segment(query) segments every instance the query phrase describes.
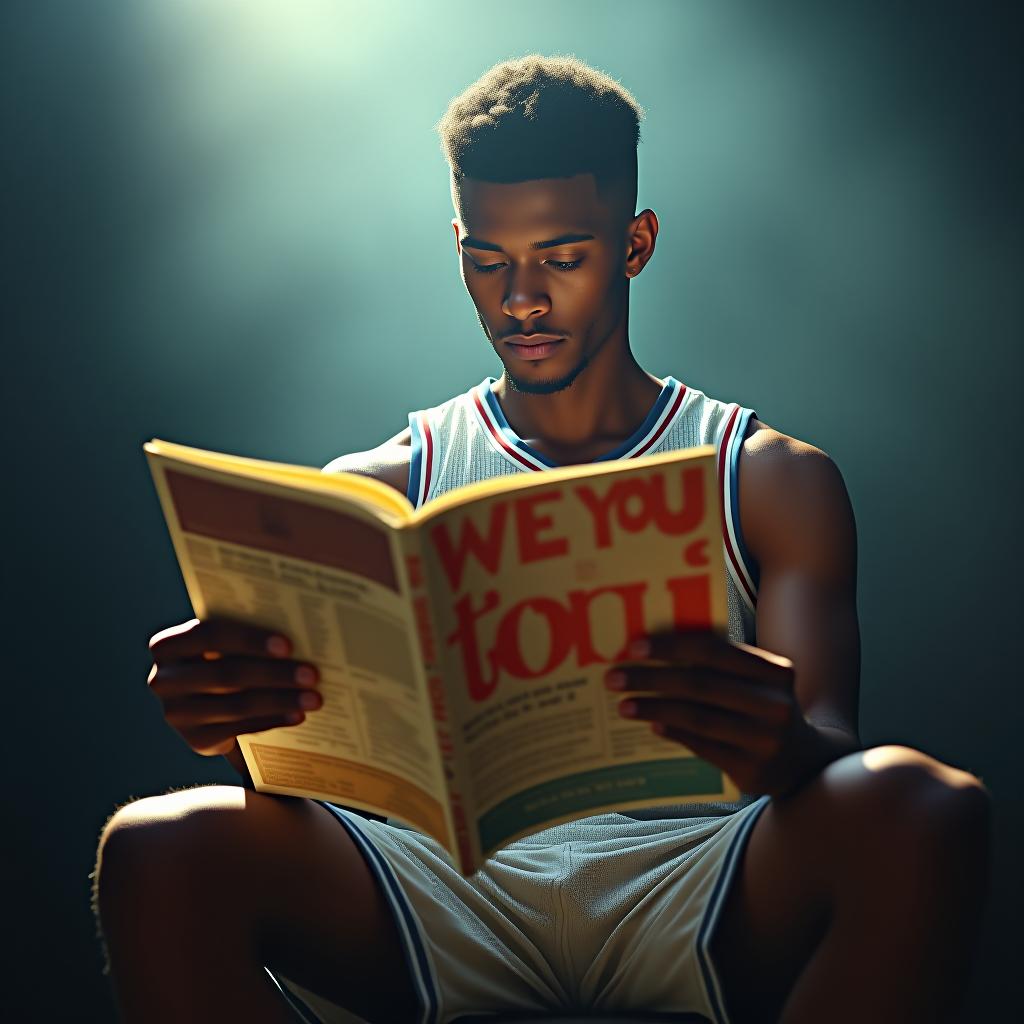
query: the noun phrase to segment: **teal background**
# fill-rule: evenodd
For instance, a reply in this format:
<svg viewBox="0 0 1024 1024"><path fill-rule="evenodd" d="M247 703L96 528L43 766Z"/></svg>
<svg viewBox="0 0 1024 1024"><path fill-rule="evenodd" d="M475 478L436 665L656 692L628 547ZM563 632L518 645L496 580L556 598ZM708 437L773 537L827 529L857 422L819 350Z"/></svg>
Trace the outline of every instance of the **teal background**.
<svg viewBox="0 0 1024 1024"><path fill-rule="evenodd" d="M1020 464L1014 412L1021 373L1020 30L1011 5L939 3L535 2L494 9L478 3L32 1L2 7L5 402L8 623L6 820L19 962L8 999L36 1000L48 1019L113 1018L89 907L89 879L98 833L117 803L190 783L238 780L225 761L195 756L168 728L146 686L149 635L192 616L140 448L152 436L243 454L318 465L402 430L407 416L500 371L457 272L446 171L433 127L451 98L496 61L533 52L572 53L621 80L643 105L639 208L652 207L662 224L654 259L632 286L631 340L644 368L754 408L766 423L828 451L843 473L857 514L863 654L861 734L865 744L905 743L981 775L996 799L995 883L972 997L973 1019L989 1020L1007 988L1022 910L1017 871L1024 850L1019 792Z"/></svg>

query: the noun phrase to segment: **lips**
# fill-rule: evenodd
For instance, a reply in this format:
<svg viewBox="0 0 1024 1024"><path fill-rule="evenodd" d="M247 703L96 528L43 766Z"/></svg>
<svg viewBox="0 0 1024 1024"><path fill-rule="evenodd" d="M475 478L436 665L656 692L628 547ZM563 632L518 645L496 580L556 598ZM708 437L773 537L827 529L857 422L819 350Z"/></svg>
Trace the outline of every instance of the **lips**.
<svg viewBox="0 0 1024 1024"><path fill-rule="evenodd" d="M506 339L506 343L522 347L527 347L554 342L562 340L561 337L544 334L536 333L528 336L522 335L514 335Z"/></svg>
<svg viewBox="0 0 1024 1024"><path fill-rule="evenodd" d="M514 354L523 359L530 360L536 360L544 358L554 352L563 341L562 338L540 342L520 343L509 342L508 347Z"/></svg>

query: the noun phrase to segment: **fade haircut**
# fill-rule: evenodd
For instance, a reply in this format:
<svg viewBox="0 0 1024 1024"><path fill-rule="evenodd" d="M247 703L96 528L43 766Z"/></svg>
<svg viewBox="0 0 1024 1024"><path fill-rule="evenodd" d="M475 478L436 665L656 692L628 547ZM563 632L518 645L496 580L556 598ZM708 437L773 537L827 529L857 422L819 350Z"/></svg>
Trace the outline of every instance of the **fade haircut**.
<svg viewBox="0 0 1024 1024"><path fill-rule="evenodd" d="M593 173L599 198L626 222L635 215L637 192L637 150L644 110L624 86L572 55L543 56L535 53L496 64L451 101L444 116L435 124L449 168L453 203L461 218L462 182L467 178L496 183L509 183Z"/></svg>

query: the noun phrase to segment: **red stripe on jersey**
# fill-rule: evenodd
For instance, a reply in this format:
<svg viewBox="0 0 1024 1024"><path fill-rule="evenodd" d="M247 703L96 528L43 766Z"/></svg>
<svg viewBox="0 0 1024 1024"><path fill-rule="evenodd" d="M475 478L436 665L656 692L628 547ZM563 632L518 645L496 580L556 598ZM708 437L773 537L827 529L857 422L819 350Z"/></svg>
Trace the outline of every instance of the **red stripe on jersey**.
<svg viewBox="0 0 1024 1024"><path fill-rule="evenodd" d="M661 437L671 424L683 400L686 390L686 385L681 385L677 394L668 413L653 435L644 443L642 447L629 457L635 458L641 455L649 449Z"/></svg>
<svg viewBox="0 0 1024 1024"><path fill-rule="evenodd" d="M433 456L433 441L428 419L425 414L421 417L420 426L425 440L425 465L421 471L424 480L421 505L426 502L430 487Z"/></svg>
<svg viewBox="0 0 1024 1024"><path fill-rule="evenodd" d="M510 445L496 428L485 410L478 394L474 391L472 396L478 411L490 434L502 447L508 453L527 469L540 471L538 467L527 460L514 446Z"/></svg>

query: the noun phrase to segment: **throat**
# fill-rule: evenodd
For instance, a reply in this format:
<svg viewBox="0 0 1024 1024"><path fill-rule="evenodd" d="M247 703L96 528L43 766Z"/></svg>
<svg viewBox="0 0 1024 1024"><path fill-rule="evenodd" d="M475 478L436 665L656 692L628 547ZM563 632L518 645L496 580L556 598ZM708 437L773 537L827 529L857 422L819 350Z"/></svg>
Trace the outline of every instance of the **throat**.
<svg viewBox="0 0 1024 1024"><path fill-rule="evenodd" d="M579 465L590 463L615 450L627 440L625 436L621 438L602 439L590 441L583 445L569 447L555 445L540 439L524 439L533 450L558 466Z"/></svg>

